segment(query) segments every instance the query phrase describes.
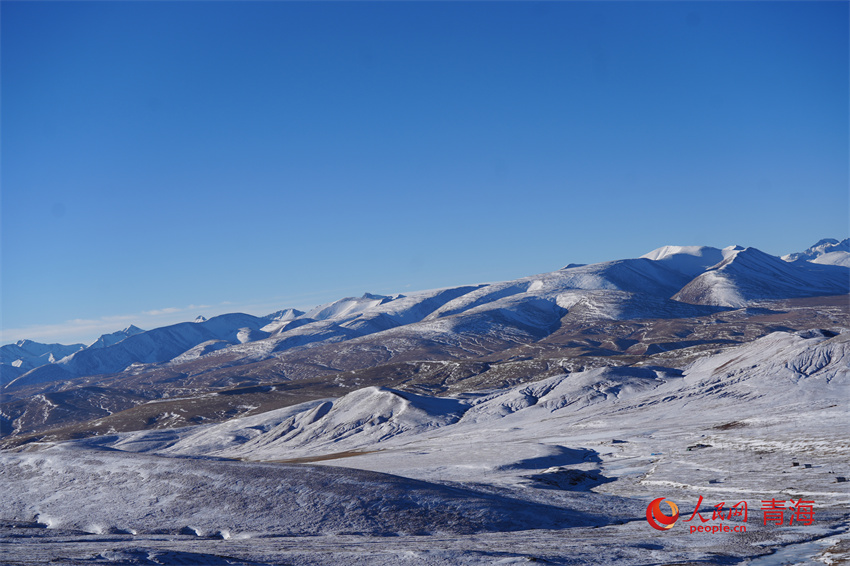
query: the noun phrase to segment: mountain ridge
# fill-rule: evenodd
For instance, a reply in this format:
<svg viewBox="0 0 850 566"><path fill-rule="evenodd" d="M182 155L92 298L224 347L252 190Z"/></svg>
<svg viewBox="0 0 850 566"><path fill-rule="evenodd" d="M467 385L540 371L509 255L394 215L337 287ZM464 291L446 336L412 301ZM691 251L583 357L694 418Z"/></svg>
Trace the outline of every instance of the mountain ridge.
<svg viewBox="0 0 850 566"><path fill-rule="evenodd" d="M38 357L14 367L4 357L3 388L8 389L36 383L68 380L88 375L110 374L154 364L181 364L212 355L242 363L271 358L285 351L347 341L407 327L423 336L433 332L466 335L478 333L520 341L537 340L551 333L571 310L591 318L616 320L660 316L712 313L694 307L739 308L764 300L845 294L850 290L850 269L837 265L817 264L802 257L822 257L824 253L834 253L849 242L826 239L786 261L753 248L731 246L721 249L704 246L664 246L637 258L570 266L551 272L508 281L392 295L363 294L359 297L347 297L303 311L288 308L262 317L235 313L143 331L134 326L102 337L87 347L52 347L63 356L38 364ZM9 355L14 347L4 346Z"/></svg>

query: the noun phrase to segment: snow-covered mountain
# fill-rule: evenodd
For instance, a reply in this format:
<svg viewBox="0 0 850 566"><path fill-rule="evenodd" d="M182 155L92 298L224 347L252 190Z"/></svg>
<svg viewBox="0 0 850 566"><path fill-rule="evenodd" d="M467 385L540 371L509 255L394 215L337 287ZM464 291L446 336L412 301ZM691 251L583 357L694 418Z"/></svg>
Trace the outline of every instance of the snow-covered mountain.
<svg viewBox="0 0 850 566"><path fill-rule="evenodd" d="M0 347L0 383L7 383L30 370L44 365L53 363L84 348L84 344L63 345L59 344L45 344L27 340L21 340L14 344L10 344Z"/></svg>
<svg viewBox="0 0 850 566"><path fill-rule="evenodd" d="M271 333L273 333L291 321L305 314L304 312L296 309L288 308L270 314L263 317L270 322L260 330Z"/></svg>
<svg viewBox="0 0 850 566"><path fill-rule="evenodd" d="M52 364L38 367L11 381L6 386L21 385L74 378L80 376L120 372L135 363L156 363L168 361L205 342L220 341L229 344L238 344L257 331L263 338L268 336L259 329L269 321L261 318L239 313L218 316L200 323L182 323L132 334L111 345L100 346L100 340L88 348L84 348Z"/></svg>
<svg viewBox="0 0 850 566"><path fill-rule="evenodd" d="M850 237L841 241L830 238L821 240L803 252L798 252L785 255L782 259L789 262L801 261L809 261L814 263L850 267Z"/></svg>
<svg viewBox="0 0 850 566"><path fill-rule="evenodd" d="M747 248L733 251L720 263L694 278L671 298L682 302L734 307L743 307L755 301L846 294L850 285L850 270L840 266L818 265L807 263L789 263L753 248Z"/></svg>
<svg viewBox="0 0 850 566"><path fill-rule="evenodd" d="M84 349L96 349L111 346L130 336L144 332L136 326L132 325L123 330L108 334L101 335L96 341L87 346L83 344L64 345L60 344L44 344L28 340L22 340L14 344L5 345L0 348L0 371L2 371L2 378L0 382L7 383L30 370L49 364L55 363Z"/></svg>
<svg viewBox="0 0 850 566"><path fill-rule="evenodd" d="M131 324L130 326L120 331L117 331L113 333L101 335L96 341L87 347L87 349L93 349L104 348L112 346L129 337L144 332L143 330Z"/></svg>
<svg viewBox="0 0 850 566"><path fill-rule="evenodd" d="M760 301L847 294L850 289L850 269L839 265L824 265L801 259L785 261L752 248L733 246L722 249L703 246L664 246L637 258L586 265L572 265L556 271L510 281L386 296L367 293L360 297L347 297L303 312L288 308L263 317L233 314L141 332L134 327L101 338L91 346L49 365L36 366L38 357L3 377L7 388L126 371L129 367L135 372L167 362L175 371L183 364L206 362L208 368L252 363L309 347L355 341L371 336L381 341L390 359L412 349L426 348L424 340L441 349L452 343L461 349L488 343L480 352L541 340L567 321L624 320L702 316L722 308L740 308ZM822 258L848 243L824 239L806 253ZM370 356L363 364L376 361Z"/></svg>

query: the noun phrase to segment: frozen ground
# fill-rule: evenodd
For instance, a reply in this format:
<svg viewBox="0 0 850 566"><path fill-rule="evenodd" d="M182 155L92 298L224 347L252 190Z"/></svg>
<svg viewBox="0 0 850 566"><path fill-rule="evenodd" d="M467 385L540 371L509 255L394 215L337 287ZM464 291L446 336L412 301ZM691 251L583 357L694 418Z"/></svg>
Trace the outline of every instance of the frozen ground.
<svg viewBox="0 0 850 566"><path fill-rule="evenodd" d="M850 483L837 480L850 475L850 426L847 402L850 391L850 332L778 332L749 344L705 357L683 370L654 367L601 368L455 399L433 398L382 388L366 388L337 399L327 399L213 425L123 434L57 444L33 444L0 453L0 562L7 564L654 564L840 564L849 561ZM689 519L701 495L700 513L709 520L714 504L748 502L747 533L691 533ZM762 500L813 500L814 520L806 525L763 524ZM681 519L668 531L653 530L644 518L648 502L661 497L676 502ZM742 522L716 520L704 524L742 526Z"/></svg>

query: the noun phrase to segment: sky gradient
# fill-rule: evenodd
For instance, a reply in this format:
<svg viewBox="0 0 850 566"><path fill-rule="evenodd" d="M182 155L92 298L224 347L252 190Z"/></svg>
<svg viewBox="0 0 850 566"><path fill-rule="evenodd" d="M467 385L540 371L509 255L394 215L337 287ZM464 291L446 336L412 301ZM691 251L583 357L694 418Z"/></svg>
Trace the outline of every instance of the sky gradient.
<svg viewBox="0 0 850 566"><path fill-rule="evenodd" d="M756 247L777 255L804 249L823 237L848 237L848 50L847 2L609 2L481 3L444 2L305 3L291 2L3 2L0 7L2 169L0 173L2 341L85 342L133 323L146 329L203 315L239 311L260 315L287 307L306 307L362 292L389 293L515 278L579 263L634 257L666 244Z"/></svg>

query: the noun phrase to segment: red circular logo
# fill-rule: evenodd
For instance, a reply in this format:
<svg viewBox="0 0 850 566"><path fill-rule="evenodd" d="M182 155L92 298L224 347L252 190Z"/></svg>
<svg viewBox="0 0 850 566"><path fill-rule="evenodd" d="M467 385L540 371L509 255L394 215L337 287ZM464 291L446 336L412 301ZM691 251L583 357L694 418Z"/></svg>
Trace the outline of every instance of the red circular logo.
<svg viewBox="0 0 850 566"><path fill-rule="evenodd" d="M654 528L658 530L668 530L675 524L679 517L679 513L677 505L673 502L662 497L654 500L647 506L646 516L648 523ZM671 507L672 515L668 516L662 512L660 506L662 502L666 502Z"/></svg>

